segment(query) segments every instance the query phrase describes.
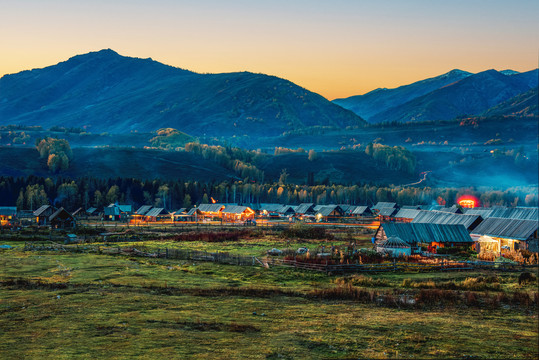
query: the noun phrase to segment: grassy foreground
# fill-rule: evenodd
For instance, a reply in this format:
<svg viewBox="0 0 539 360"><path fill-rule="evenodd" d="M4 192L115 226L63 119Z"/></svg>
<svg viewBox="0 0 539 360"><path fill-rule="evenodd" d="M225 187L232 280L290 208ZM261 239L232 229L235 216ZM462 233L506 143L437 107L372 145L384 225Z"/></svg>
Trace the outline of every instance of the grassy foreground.
<svg viewBox="0 0 539 360"><path fill-rule="evenodd" d="M267 269L161 259L150 259L88 254L61 254L9 251L0 252L0 359L32 358L41 359L145 358L152 359L190 358L215 359L246 358L295 359L333 358L340 359L365 358L538 358L538 309L518 306L503 306L493 309L472 308L462 305L421 308L402 308L344 300L332 300L307 296L318 289L332 289L340 282L357 282L366 287L400 287L406 278L415 281L460 281L471 274L438 274L379 275L363 278L335 278L320 274L277 268ZM513 275L500 275L500 291L510 292L518 286ZM533 291L536 283L525 286L524 290Z"/></svg>

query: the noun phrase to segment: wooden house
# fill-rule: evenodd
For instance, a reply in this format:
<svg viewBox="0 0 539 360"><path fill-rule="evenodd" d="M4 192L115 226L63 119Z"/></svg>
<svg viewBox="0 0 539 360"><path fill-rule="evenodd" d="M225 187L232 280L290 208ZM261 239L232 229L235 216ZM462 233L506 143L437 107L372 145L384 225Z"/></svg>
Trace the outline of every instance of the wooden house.
<svg viewBox="0 0 539 360"><path fill-rule="evenodd" d="M104 208L104 220L119 221L127 221L132 213L132 205L127 205L111 204Z"/></svg>
<svg viewBox="0 0 539 360"><path fill-rule="evenodd" d="M314 216L316 212L314 208L314 204L312 203L303 203L299 205L293 210L295 210L296 216L300 217L309 216Z"/></svg>
<svg viewBox="0 0 539 360"><path fill-rule="evenodd" d="M254 220L255 211L250 208L245 206L235 205L227 205L222 211L222 217L224 221L231 222L251 220Z"/></svg>
<svg viewBox="0 0 539 360"><path fill-rule="evenodd" d="M380 221L390 221L394 220L394 217L397 213L399 209L398 208L388 207L384 207L386 208L382 208L378 209L378 214Z"/></svg>
<svg viewBox="0 0 539 360"><path fill-rule="evenodd" d="M319 221L330 221L338 219L343 217L344 213L342 209L339 205L326 205L321 207L316 211L315 218Z"/></svg>
<svg viewBox="0 0 539 360"><path fill-rule="evenodd" d="M62 207L48 217L48 222L52 228L56 228L65 229L72 228L76 227L76 220L74 216Z"/></svg>
<svg viewBox="0 0 539 360"><path fill-rule="evenodd" d="M173 217L172 214L167 211L163 208L153 208L149 210L149 211L145 213L144 217L145 221L151 222L166 221L172 221Z"/></svg>
<svg viewBox="0 0 539 360"><path fill-rule="evenodd" d="M274 218L281 217L281 215L279 212L283 207L284 206L280 204L270 203L264 203L259 205L258 208L258 213L260 216Z"/></svg>
<svg viewBox="0 0 539 360"><path fill-rule="evenodd" d="M49 217L55 213L57 209L50 205L44 205L39 208L33 212L33 214L36 219L36 223L41 226L42 225L49 225Z"/></svg>
<svg viewBox="0 0 539 360"><path fill-rule="evenodd" d="M221 204L200 204L197 209L199 210L200 214L203 218L210 218L208 219L217 218L222 218L223 214L222 213L225 208L225 205Z"/></svg>
<svg viewBox="0 0 539 360"><path fill-rule="evenodd" d="M428 223L406 223L390 222L381 224L376 232L374 240L377 245L391 237L397 237L403 240L412 247L412 253L416 252L420 244L425 244L432 247L447 247L472 245L473 241L465 227L461 225L432 224Z"/></svg>
<svg viewBox="0 0 539 360"><path fill-rule="evenodd" d="M0 207L0 226L9 226L13 224L14 220L16 220L17 216L17 208L15 207Z"/></svg>
<svg viewBox="0 0 539 360"><path fill-rule="evenodd" d="M375 212L375 213L380 211L380 209L385 208L396 208L398 207L396 203L392 202L379 202L370 208Z"/></svg>
<svg viewBox="0 0 539 360"><path fill-rule="evenodd" d="M538 234L539 222L537 219L533 220L517 219L491 218L487 218L472 231L472 236L476 241L481 237L487 237L498 243L498 249L515 250L523 249L534 252L538 252Z"/></svg>
<svg viewBox="0 0 539 360"><path fill-rule="evenodd" d="M88 218L93 217L95 218L100 217L100 213L97 208L93 207L89 207L91 208L86 209L85 213Z"/></svg>
<svg viewBox="0 0 539 360"><path fill-rule="evenodd" d="M356 217L369 217L373 215L373 213L370 207L368 206L355 206L350 212L351 216Z"/></svg>

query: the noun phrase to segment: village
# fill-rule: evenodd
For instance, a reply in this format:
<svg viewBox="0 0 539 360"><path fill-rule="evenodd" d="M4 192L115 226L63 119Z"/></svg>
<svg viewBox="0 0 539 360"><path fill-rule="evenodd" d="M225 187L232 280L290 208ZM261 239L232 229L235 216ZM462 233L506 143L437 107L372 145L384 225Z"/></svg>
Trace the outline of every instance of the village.
<svg viewBox="0 0 539 360"><path fill-rule="evenodd" d="M80 208L72 212L46 204L33 211L17 211L17 207L0 207L0 220L3 229L18 229L31 226L44 227L56 230L76 232L80 228L89 227L122 228L150 226L155 227L191 227L201 225L210 226L251 226L266 227L277 226L284 227L299 223L315 227L338 227L352 229L364 229L372 235L371 241L376 250L394 257L424 253L434 254L445 248L471 248L479 254L489 253L496 257L520 251L538 253L538 207L496 207L492 208L455 206L447 207L439 205L400 206L392 202L378 202L375 206L333 205L317 205L310 203L295 205L269 204L252 204L246 205L211 203L172 211L146 204L133 211L132 205L110 204L102 209L90 208L85 210ZM469 206L465 199L464 204Z"/></svg>

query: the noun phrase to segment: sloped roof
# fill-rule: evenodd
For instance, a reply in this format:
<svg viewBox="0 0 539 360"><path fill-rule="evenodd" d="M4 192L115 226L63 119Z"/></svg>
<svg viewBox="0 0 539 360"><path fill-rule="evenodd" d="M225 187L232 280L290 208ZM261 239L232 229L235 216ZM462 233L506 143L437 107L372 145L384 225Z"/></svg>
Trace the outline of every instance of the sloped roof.
<svg viewBox="0 0 539 360"><path fill-rule="evenodd" d="M452 206L448 208L444 207L437 209L439 211L451 213L455 213L462 214L463 212L460 208L455 205Z"/></svg>
<svg viewBox="0 0 539 360"><path fill-rule="evenodd" d="M343 213L349 213L349 210L354 208L356 206L345 204L338 204L338 206L342 209Z"/></svg>
<svg viewBox="0 0 539 360"><path fill-rule="evenodd" d="M365 213L366 212L370 212L371 210L369 206L357 206L352 210L351 214L356 215L361 215Z"/></svg>
<svg viewBox="0 0 539 360"><path fill-rule="evenodd" d="M0 215L7 216L13 216L17 214L17 208L15 207L0 207Z"/></svg>
<svg viewBox="0 0 539 360"><path fill-rule="evenodd" d="M201 212L214 212L216 213L222 211L222 210L225 206L222 204L200 204L198 208Z"/></svg>
<svg viewBox="0 0 539 360"><path fill-rule="evenodd" d="M90 214L94 213L97 209L98 208L92 207L90 209L89 207L86 211L86 213Z"/></svg>
<svg viewBox="0 0 539 360"><path fill-rule="evenodd" d="M283 207L283 205L282 204L270 203L264 203L259 205L259 210L264 210L270 212L279 212L277 211Z"/></svg>
<svg viewBox="0 0 539 360"><path fill-rule="evenodd" d="M281 214L289 213L290 212L295 213L294 207L293 207L289 205L284 205L275 211Z"/></svg>
<svg viewBox="0 0 539 360"><path fill-rule="evenodd" d="M521 240L527 240L539 227L539 221L535 220L517 219L493 218L487 218L472 231L472 234L480 235L484 235Z"/></svg>
<svg viewBox="0 0 539 360"><path fill-rule="evenodd" d="M410 248L411 246L403 240L400 238L395 236L391 236L393 237L390 237L386 240L381 242L376 246L383 248Z"/></svg>
<svg viewBox="0 0 539 360"><path fill-rule="evenodd" d="M51 205L42 205L42 206L33 212L34 216L40 216L46 211L51 208L52 208Z"/></svg>
<svg viewBox="0 0 539 360"><path fill-rule="evenodd" d="M463 225L431 224L432 223L397 223L391 222L382 224L379 229L383 228L387 237L398 237L409 244L436 242L441 243L471 243L472 240L466 229Z"/></svg>
<svg viewBox="0 0 539 360"><path fill-rule="evenodd" d="M49 221L51 221L55 219L55 218L59 218L63 220L70 218L74 218L72 214L71 214L62 207L57 210L51 215L49 217Z"/></svg>
<svg viewBox="0 0 539 360"><path fill-rule="evenodd" d="M139 208L136 212L136 214L140 215L144 215L153 207L150 205L144 205L140 207Z"/></svg>
<svg viewBox="0 0 539 360"><path fill-rule="evenodd" d="M187 213L187 215L191 216L195 215L195 210L198 213L200 213L200 210L198 208L194 208L194 207L190 209Z"/></svg>
<svg viewBox="0 0 539 360"><path fill-rule="evenodd" d="M314 213L314 204L312 203L303 203L299 205L297 205L299 206L295 209L296 213L300 214L313 213Z"/></svg>
<svg viewBox="0 0 539 360"><path fill-rule="evenodd" d="M398 212L398 210L397 208L389 207L379 208L379 215L384 216L392 216Z"/></svg>
<svg viewBox="0 0 539 360"><path fill-rule="evenodd" d="M251 212L253 210L249 208L249 207L237 205L227 205L223 211L222 210L223 213L236 214L240 214L247 210L248 208Z"/></svg>
<svg viewBox="0 0 539 360"><path fill-rule="evenodd" d="M407 205L405 206L401 206L400 209L408 209L419 210L422 208L418 205Z"/></svg>
<svg viewBox="0 0 539 360"><path fill-rule="evenodd" d="M379 210L383 208L396 208L397 206L397 204L393 202L379 202L374 206L371 208L374 210Z"/></svg>
<svg viewBox="0 0 539 360"><path fill-rule="evenodd" d="M327 205L315 205L313 208L315 212L317 212L325 206Z"/></svg>
<svg viewBox="0 0 539 360"><path fill-rule="evenodd" d="M173 214L176 215L185 215L186 213L186 208L180 208L180 209L174 212Z"/></svg>
<svg viewBox="0 0 539 360"><path fill-rule="evenodd" d="M496 218L507 218L511 219L532 220L539 220L539 208L535 207L516 207L512 208L500 207L498 208L473 208L466 211L466 214L478 214L485 218L495 217Z"/></svg>
<svg viewBox="0 0 539 360"><path fill-rule="evenodd" d="M144 215L147 217L154 217L162 215L170 215L170 213L163 208L152 208Z"/></svg>
<svg viewBox="0 0 539 360"><path fill-rule="evenodd" d="M130 213L132 212L132 205L118 205L119 208L121 212Z"/></svg>
<svg viewBox="0 0 539 360"><path fill-rule="evenodd" d="M319 214L322 216L328 216L334 211L336 211L340 213L341 214L343 214L343 212L339 205L327 205L326 206L322 206L317 212L317 214Z"/></svg>
<svg viewBox="0 0 539 360"><path fill-rule="evenodd" d="M413 218L412 223L421 223L444 224L459 224L463 225L468 229L479 223L483 218L479 215L457 214L453 213L440 211L428 211L422 210Z"/></svg>
<svg viewBox="0 0 539 360"><path fill-rule="evenodd" d="M414 219L421 211L421 210L406 208L401 208L394 217L397 218Z"/></svg>

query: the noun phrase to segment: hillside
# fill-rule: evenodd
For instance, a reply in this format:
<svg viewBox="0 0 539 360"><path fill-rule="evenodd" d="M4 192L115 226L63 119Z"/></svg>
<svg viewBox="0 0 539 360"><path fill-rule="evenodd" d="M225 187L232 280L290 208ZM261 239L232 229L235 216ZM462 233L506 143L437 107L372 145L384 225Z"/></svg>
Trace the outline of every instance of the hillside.
<svg viewBox="0 0 539 360"><path fill-rule="evenodd" d="M68 170L59 173L62 177L80 178L84 177L109 178L114 178L118 177L127 178L154 179L156 178L167 179L215 180L219 181L237 178L234 172L201 157L190 153L153 150L148 150L124 148L73 148L73 159ZM3 160L0 164L0 176L28 176L32 175L45 177L54 176L48 170L44 160L40 160L38 152L33 148L0 147L0 156Z"/></svg>
<svg viewBox="0 0 539 360"><path fill-rule="evenodd" d="M0 124L38 125L48 129L53 126L82 127L94 133L102 132L123 133L134 131L151 132L161 128L174 128L194 136L241 136L278 135L286 131L313 126L330 126L340 128L362 125L364 121L355 114L336 105L319 95L302 88L286 80L271 76L249 73L199 74L165 65L152 60L124 57L110 49L77 56L53 66L3 76L0 80Z"/></svg>
<svg viewBox="0 0 539 360"><path fill-rule="evenodd" d="M450 120L460 116L479 115L491 108L513 97L526 92L538 85L538 70L533 70L528 72L511 75L506 75L494 70L489 70L469 76L457 82L436 90L403 104L379 113L369 119L371 123L390 122L409 122L445 120Z"/></svg>
<svg viewBox="0 0 539 360"><path fill-rule="evenodd" d="M539 116L539 92L537 87L527 92L516 96L491 108L484 113L485 116L507 115L520 116Z"/></svg>
<svg viewBox="0 0 539 360"><path fill-rule="evenodd" d="M471 73L456 69L445 74L424 80L419 81L393 89L379 88L363 95L359 95L346 98L333 100L333 102L343 107L352 111L363 118L368 121L372 117L378 113L396 106L400 105L438 89L472 75Z"/></svg>

